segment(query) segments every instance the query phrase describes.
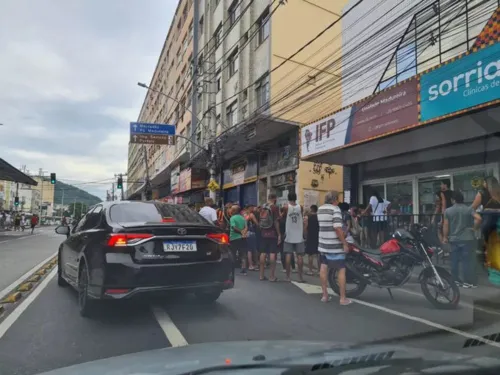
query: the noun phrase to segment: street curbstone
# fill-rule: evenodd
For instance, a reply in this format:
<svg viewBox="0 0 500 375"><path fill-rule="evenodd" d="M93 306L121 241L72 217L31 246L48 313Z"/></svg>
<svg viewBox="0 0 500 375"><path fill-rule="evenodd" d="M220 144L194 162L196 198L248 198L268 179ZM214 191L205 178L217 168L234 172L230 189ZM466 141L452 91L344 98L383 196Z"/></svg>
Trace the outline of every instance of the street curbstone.
<svg viewBox="0 0 500 375"><path fill-rule="evenodd" d="M31 290L33 288L33 284L29 282L23 284L21 284L18 289L18 291L22 292L26 292Z"/></svg>
<svg viewBox="0 0 500 375"><path fill-rule="evenodd" d="M39 275L34 275L30 277L27 281L28 282L33 283L38 282L41 278L41 276Z"/></svg>
<svg viewBox="0 0 500 375"><path fill-rule="evenodd" d="M22 294L19 292L16 292L12 293L3 300L2 299L1 303L14 303L18 301L22 298Z"/></svg>
<svg viewBox="0 0 500 375"><path fill-rule="evenodd" d="M0 305L0 314L4 312L4 306L2 305Z"/></svg>
<svg viewBox="0 0 500 375"><path fill-rule="evenodd" d="M41 276L46 274L46 270L43 268L42 268L39 270L34 274L39 275Z"/></svg>

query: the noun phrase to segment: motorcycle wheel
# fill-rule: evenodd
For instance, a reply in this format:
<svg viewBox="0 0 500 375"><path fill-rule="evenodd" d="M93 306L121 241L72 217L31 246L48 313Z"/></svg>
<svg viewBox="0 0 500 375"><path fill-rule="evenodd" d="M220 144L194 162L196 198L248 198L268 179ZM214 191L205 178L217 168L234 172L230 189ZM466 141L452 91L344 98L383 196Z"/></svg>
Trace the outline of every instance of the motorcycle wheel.
<svg viewBox="0 0 500 375"><path fill-rule="evenodd" d="M353 289L348 289L348 286L346 285L346 297L351 298L357 298L363 293L366 288L367 284L357 278L353 273L346 269L346 284L353 283L357 286ZM340 295L340 289L337 280L338 269L330 269L328 276L328 281L331 288L337 295Z"/></svg>
<svg viewBox="0 0 500 375"><path fill-rule="evenodd" d="M455 283L451 275L447 271L438 270L438 273L445 286L445 291L439 284L438 286L437 280L433 283L435 290L429 290L429 281L435 277L431 274L428 276L423 277L420 283L422 291L427 300L434 306L440 309L451 310L457 308L460 300L460 292L459 288ZM447 302L441 302L437 300L438 294L432 295L436 290L441 293L448 290L451 294L451 298L447 298Z"/></svg>

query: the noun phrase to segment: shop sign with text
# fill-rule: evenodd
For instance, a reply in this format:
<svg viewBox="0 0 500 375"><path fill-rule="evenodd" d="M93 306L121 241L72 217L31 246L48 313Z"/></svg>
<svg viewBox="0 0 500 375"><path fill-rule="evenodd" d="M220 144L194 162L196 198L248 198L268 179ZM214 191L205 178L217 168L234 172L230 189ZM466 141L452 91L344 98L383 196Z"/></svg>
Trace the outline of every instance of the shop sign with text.
<svg viewBox="0 0 500 375"><path fill-rule="evenodd" d="M257 157L246 157L244 158L236 159L229 164L227 168L224 169L223 174L223 178L224 188L240 185L244 183L246 179L251 178L257 176Z"/></svg>
<svg viewBox="0 0 500 375"><path fill-rule="evenodd" d="M352 112L352 107L349 107L314 123L301 128L301 156L302 158L319 153L331 150L345 145L347 132Z"/></svg>
<svg viewBox="0 0 500 375"><path fill-rule="evenodd" d="M500 42L465 56L422 75L420 81L421 121L425 121L492 101L500 99Z"/></svg>
<svg viewBox="0 0 500 375"><path fill-rule="evenodd" d="M352 127L348 133L348 143L352 142L356 142L380 136L418 123L418 101L417 94L418 90L416 77L408 81L384 91L355 105L354 104Z"/></svg>
<svg viewBox="0 0 500 375"><path fill-rule="evenodd" d="M189 168L185 169L180 172L179 181L179 192L183 192L191 190L191 169Z"/></svg>

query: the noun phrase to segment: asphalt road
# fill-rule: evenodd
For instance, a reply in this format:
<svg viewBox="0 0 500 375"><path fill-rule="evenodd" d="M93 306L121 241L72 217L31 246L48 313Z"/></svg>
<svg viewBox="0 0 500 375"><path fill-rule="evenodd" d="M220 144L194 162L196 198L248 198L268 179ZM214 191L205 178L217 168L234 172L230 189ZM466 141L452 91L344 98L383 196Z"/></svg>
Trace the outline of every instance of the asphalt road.
<svg viewBox="0 0 500 375"><path fill-rule="evenodd" d="M435 310L422 296L416 284L411 284L404 289L394 291L393 301L385 290L368 289L358 301L349 306L340 306L335 297L333 302L325 304L320 302L317 277L307 277L308 284L260 282L256 273L245 276L238 276L235 288L224 293L215 305L203 306L193 297L115 303L103 305L100 315L93 319L85 319L78 316L76 294L71 288L59 288L54 277L44 287L27 307L21 304L18 308L24 310L0 339L0 375L27 375L103 358L159 348L209 342L251 340L320 340L355 343L366 342L396 342L420 348L482 354L496 357L500 356L500 344L491 343L475 348L462 348L466 340L500 332L500 309L476 305L478 299L499 300L500 293L491 288L481 287L476 290L463 290L461 308L454 311ZM39 260L56 251L61 238L49 231L43 231L38 237L0 244L0 256L11 255L16 251L39 255ZM37 263L35 259L30 264L16 265L19 275ZM16 254L21 264L31 257ZM0 331L5 322L0 323Z"/></svg>

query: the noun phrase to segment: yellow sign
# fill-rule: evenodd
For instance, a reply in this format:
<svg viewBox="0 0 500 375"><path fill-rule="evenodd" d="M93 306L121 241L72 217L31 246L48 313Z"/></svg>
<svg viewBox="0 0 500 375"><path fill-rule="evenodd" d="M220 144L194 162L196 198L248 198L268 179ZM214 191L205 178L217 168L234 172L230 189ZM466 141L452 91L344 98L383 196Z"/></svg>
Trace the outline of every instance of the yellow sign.
<svg viewBox="0 0 500 375"><path fill-rule="evenodd" d="M475 176L477 177L473 177L471 181L471 185L474 189L478 189L482 186L483 180L481 177Z"/></svg>

